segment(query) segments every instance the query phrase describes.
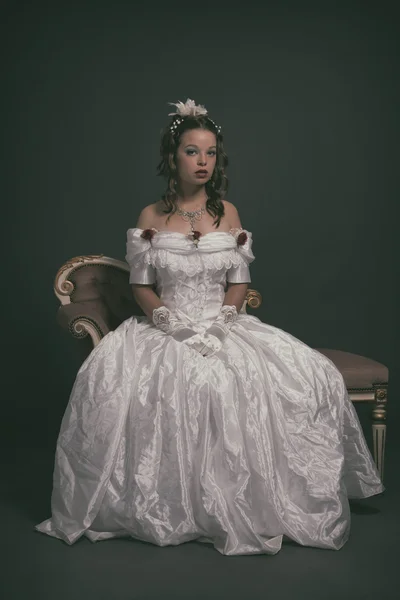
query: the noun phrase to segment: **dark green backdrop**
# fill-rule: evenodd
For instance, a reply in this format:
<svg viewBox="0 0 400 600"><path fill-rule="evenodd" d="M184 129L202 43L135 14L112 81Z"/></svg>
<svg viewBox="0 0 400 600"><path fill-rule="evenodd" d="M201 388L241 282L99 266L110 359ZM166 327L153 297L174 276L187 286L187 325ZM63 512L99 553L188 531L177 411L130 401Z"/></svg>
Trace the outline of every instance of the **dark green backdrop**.
<svg viewBox="0 0 400 600"><path fill-rule="evenodd" d="M396 176L399 138L398 32L394 4L267 2L261 10L252 3L219 3L217 8L204 3L140 4L129 2L32 3L5 2L3 42L6 62L2 96L5 133L3 211L7 210L3 259L4 338L7 358L2 401L3 442L24 445L53 445L73 381L82 357L82 346L59 329L55 319L58 304L52 290L55 272L67 258L81 254L99 253L124 259L126 230L134 225L142 207L158 199L164 183L155 177L160 132L172 107L166 103L191 98L207 106L213 119L222 126L230 162L228 199L238 207L244 227L253 232L256 259L252 267L253 286L263 294L263 306L254 314L313 346L337 348L370 356L389 365L395 387L396 281L398 269L394 254Z"/></svg>

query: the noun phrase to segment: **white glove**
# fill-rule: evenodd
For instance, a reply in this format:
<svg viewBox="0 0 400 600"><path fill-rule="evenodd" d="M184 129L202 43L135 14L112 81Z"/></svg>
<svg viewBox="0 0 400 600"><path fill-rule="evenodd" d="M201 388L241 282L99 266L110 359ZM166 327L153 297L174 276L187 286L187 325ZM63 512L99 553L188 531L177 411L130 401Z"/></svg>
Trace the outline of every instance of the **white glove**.
<svg viewBox="0 0 400 600"><path fill-rule="evenodd" d="M193 336L195 336L197 332L185 325L165 306L162 306L153 310L152 317L154 325L179 342L183 342Z"/></svg>
<svg viewBox="0 0 400 600"><path fill-rule="evenodd" d="M223 305L217 318L214 322L203 334L202 339L204 346L200 349L200 353L204 356L208 356L220 350L224 341L229 333L231 327L238 317L236 306L232 305Z"/></svg>

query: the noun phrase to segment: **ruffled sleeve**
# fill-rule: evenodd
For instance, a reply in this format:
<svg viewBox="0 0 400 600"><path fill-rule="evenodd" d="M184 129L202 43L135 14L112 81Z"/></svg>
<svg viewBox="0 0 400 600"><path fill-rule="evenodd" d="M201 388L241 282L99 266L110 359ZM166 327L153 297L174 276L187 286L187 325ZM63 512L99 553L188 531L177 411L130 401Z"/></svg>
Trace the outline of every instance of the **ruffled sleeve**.
<svg viewBox="0 0 400 600"><path fill-rule="evenodd" d="M237 242L237 251L239 259L239 265L234 265L227 271L226 280L229 283L251 283L251 279L249 265L255 258L255 257L252 251L252 233L243 229L237 229L232 232Z"/></svg>
<svg viewBox="0 0 400 600"><path fill-rule="evenodd" d="M127 231L126 260L130 267L130 275L129 282L133 284L152 285L156 283L156 271L154 267L151 263L151 241L142 237L143 230L138 228L132 228Z"/></svg>

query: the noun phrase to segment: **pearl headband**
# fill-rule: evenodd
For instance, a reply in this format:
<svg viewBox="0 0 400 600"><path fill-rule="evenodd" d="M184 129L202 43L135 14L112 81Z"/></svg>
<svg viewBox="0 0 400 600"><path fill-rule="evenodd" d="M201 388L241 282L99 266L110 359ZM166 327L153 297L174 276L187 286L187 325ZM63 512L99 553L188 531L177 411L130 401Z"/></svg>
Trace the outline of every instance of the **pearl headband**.
<svg viewBox="0 0 400 600"><path fill-rule="evenodd" d="M168 103L177 107L177 112L171 113L167 116L176 116L170 128L171 133L175 133L175 132L178 127L183 121L185 117L202 115L207 117L213 124L218 134L221 132L221 126L217 125L208 115L208 112L204 106L195 104L194 100L189 99L184 103L180 102L176 103Z"/></svg>

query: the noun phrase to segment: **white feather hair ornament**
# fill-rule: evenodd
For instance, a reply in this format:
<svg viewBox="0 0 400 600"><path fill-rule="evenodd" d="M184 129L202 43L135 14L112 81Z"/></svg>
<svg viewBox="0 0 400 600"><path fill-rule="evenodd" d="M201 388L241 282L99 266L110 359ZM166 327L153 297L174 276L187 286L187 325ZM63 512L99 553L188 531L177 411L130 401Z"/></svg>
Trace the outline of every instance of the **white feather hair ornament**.
<svg viewBox="0 0 400 600"><path fill-rule="evenodd" d="M221 126L217 125L213 120L208 117L208 113L207 109L202 105L196 105L194 100L188 98L185 103L180 101L176 103L168 103L177 107L177 112L171 113L167 116L173 116L174 118L172 124L170 127L171 134L175 134L179 125L184 121L184 117L197 116L201 115L203 116L207 116L208 118L213 124L216 130L219 135L221 131Z"/></svg>
<svg viewBox="0 0 400 600"><path fill-rule="evenodd" d="M207 109L201 105L196 105L194 100L188 98L185 103L180 101L176 103L168 103L177 107L177 112L171 113L167 116L175 116L175 115L183 117L192 116L207 115L208 113Z"/></svg>

